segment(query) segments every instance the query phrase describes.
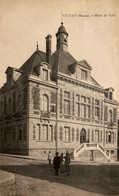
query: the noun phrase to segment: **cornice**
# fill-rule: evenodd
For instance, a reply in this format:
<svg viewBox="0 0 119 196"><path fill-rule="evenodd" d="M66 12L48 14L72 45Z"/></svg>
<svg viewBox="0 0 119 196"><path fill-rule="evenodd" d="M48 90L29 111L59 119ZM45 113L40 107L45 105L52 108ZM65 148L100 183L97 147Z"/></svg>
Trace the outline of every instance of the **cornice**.
<svg viewBox="0 0 119 196"><path fill-rule="evenodd" d="M52 83L53 82L48 81L44 81L35 79L35 78L30 77L29 76L28 81L33 82L38 84L42 84L42 85L54 88L58 89L58 86L57 85Z"/></svg>
<svg viewBox="0 0 119 196"><path fill-rule="evenodd" d="M63 74L58 74L57 77L59 79L70 82L71 83L76 84L83 87L96 91L103 93L104 93L104 89L103 88L88 84L84 82L76 80L67 76L61 75Z"/></svg>
<svg viewBox="0 0 119 196"><path fill-rule="evenodd" d="M115 100L111 100L106 98L105 97L104 102L107 103L114 105L119 106L119 103Z"/></svg>

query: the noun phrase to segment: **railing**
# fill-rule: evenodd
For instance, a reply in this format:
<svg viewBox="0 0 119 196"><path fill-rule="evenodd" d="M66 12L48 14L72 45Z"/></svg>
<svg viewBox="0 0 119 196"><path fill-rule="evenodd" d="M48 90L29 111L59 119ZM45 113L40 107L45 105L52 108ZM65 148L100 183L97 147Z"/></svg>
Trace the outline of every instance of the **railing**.
<svg viewBox="0 0 119 196"><path fill-rule="evenodd" d="M97 149L101 151L107 158L110 158L110 154L106 151L108 150L104 150L106 149L100 144L96 144L82 143L79 147L74 150L74 157L78 157L77 156L81 151L82 153L83 148L85 150L92 150Z"/></svg>
<svg viewBox="0 0 119 196"><path fill-rule="evenodd" d="M84 143L83 143L76 149L76 153L78 153L83 147L84 149Z"/></svg>
<svg viewBox="0 0 119 196"><path fill-rule="evenodd" d="M89 144L86 143L86 147L97 147L97 144L91 144L87 143Z"/></svg>
<svg viewBox="0 0 119 196"><path fill-rule="evenodd" d="M98 143L99 148L104 152L105 152L105 149L99 144Z"/></svg>
<svg viewBox="0 0 119 196"><path fill-rule="evenodd" d="M99 144L98 145L99 149L101 149L102 150L104 154L106 154L109 159L110 155L107 151L106 149L105 151L105 148Z"/></svg>
<svg viewBox="0 0 119 196"><path fill-rule="evenodd" d="M43 117L50 118L50 112L42 111L41 110L40 116Z"/></svg>

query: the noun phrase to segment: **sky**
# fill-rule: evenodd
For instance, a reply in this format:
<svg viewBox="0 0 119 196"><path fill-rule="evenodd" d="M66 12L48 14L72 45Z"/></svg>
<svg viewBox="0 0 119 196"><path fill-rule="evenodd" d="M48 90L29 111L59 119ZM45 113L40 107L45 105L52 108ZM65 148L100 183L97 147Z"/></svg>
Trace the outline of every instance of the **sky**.
<svg viewBox="0 0 119 196"><path fill-rule="evenodd" d="M69 35L68 40L68 50L74 58L78 61L85 59L89 63L92 68L92 75L99 84L105 88L112 87L115 89L114 94L114 98L119 101L119 32L119 0L107 0L109 1L101 0L58 0L0 0L0 87L4 84L6 80L6 76L5 72L8 66L18 68L35 52L36 48L36 43L38 40L39 50L44 51L46 50L45 38L48 34L52 34L52 54L56 49L56 34L61 23L61 20L63 20L64 25Z"/></svg>

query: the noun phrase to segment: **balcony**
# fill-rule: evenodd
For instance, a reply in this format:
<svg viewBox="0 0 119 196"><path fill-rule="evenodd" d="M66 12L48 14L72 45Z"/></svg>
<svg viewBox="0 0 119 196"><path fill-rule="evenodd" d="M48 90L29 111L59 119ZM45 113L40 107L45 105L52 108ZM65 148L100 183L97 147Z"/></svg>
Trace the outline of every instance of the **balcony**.
<svg viewBox="0 0 119 196"><path fill-rule="evenodd" d="M114 125L114 123L112 122L108 122L107 126L109 126L106 128L111 129L112 129Z"/></svg>
<svg viewBox="0 0 119 196"><path fill-rule="evenodd" d="M40 117L43 118L50 118L51 114L50 116L50 112L45 111L41 111L40 113Z"/></svg>

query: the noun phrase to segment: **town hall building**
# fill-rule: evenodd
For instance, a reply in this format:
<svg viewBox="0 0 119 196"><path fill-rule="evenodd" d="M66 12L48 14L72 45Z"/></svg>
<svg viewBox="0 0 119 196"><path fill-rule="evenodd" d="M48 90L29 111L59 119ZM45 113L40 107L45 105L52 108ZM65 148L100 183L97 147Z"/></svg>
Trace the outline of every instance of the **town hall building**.
<svg viewBox="0 0 119 196"><path fill-rule="evenodd" d="M118 102L113 97L114 88L110 87L105 89L101 86L98 83L91 75L92 68L86 60L77 61L68 51L68 34L62 22L56 34L56 51L51 55L51 48L52 36L49 34L46 38L46 52L40 51L37 45L37 49L25 63L18 69L14 67L8 67L5 73L6 75L6 83L0 88L0 152L26 155L38 157L47 157L48 152L51 151L54 155L56 151L66 153L67 150L75 160L100 161L106 161L117 160L117 124Z"/></svg>

